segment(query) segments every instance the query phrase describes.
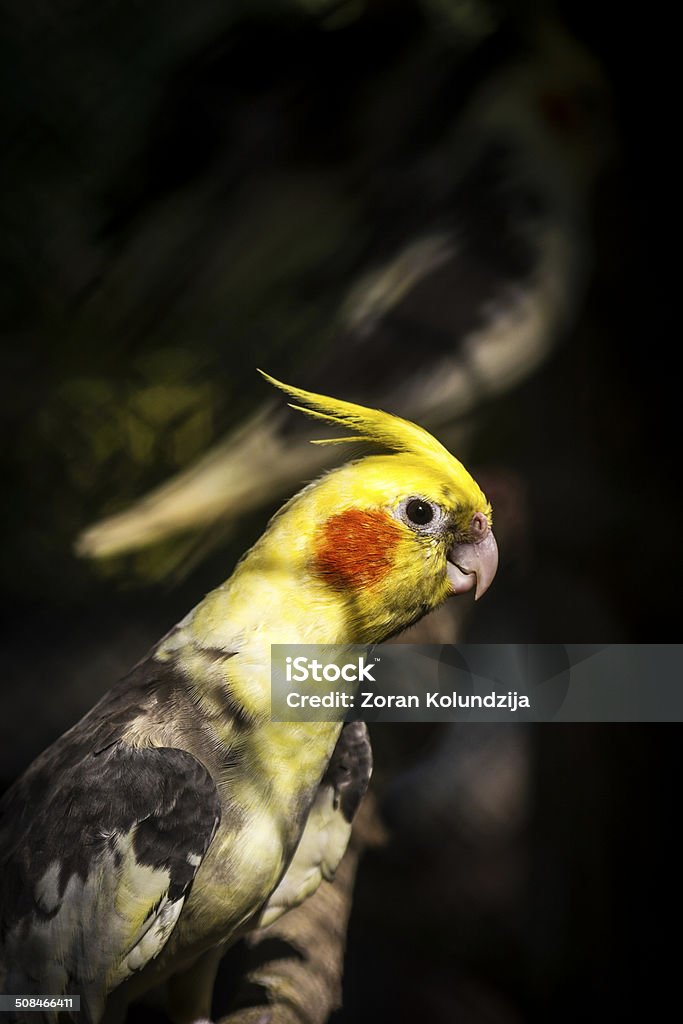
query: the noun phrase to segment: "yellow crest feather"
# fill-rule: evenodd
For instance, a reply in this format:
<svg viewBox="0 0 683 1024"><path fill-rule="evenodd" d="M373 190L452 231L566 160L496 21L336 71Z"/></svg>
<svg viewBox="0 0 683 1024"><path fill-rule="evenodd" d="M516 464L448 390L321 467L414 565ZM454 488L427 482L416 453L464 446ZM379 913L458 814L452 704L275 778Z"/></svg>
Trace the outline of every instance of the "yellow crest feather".
<svg viewBox="0 0 683 1024"><path fill-rule="evenodd" d="M307 391L281 382L259 369L259 373L273 385L304 404L300 405L289 403L290 407L317 419L325 421L352 432L351 436L316 440L312 444L334 444L363 441L378 444L397 452L408 453L436 461L447 471L458 470L470 477L464 466L438 441L425 429L409 421L383 411Z"/></svg>

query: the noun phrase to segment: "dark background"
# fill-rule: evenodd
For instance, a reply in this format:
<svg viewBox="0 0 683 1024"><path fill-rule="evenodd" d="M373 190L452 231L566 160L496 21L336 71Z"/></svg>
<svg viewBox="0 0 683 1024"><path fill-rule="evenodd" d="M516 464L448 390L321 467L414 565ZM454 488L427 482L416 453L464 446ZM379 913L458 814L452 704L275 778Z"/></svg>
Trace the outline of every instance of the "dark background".
<svg viewBox="0 0 683 1024"><path fill-rule="evenodd" d="M456 121L469 96L512 56L522 54L538 23L549 17L593 52L602 72L595 134L582 144L605 148L585 197L587 281L542 365L471 415L468 462L500 505L503 561L497 582L466 625L468 639L528 642L662 642L677 636L680 547L677 538L677 282L669 280L678 244L671 216L678 192L669 103L672 57L657 7L631 18L617 5L429 4L390 2L347 5L178 3L12 4L5 1L2 67L2 409L5 414L2 517L5 533L0 583L4 632L0 775L6 784L228 571L265 524L270 508L249 511L229 538L208 546L185 572L185 542L171 539L135 556L95 564L74 556L76 535L96 518L121 508L195 459L266 397L253 367L337 393L340 340L326 328L341 295L365 268L446 215L411 187L410 168L426 137L438 155L442 126ZM672 858L680 743L678 725L542 726L513 738L487 739L400 730L377 737L378 785L393 842L368 854L360 875L349 940L344 1021L472 1021L635 1019L653 999L675 881ZM459 801L481 802L479 765L466 775L470 747L495 768L490 813L468 818ZM377 356L356 358L350 381L404 372L390 342ZM373 129L360 130L366 98L381 89L384 115ZM432 810L428 793L450 766L460 780ZM402 113L411 98L416 106L411 132L402 133ZM396 190L396 203L380 202L387 181ZM437 52L432 72L424 53Z"/></svg>

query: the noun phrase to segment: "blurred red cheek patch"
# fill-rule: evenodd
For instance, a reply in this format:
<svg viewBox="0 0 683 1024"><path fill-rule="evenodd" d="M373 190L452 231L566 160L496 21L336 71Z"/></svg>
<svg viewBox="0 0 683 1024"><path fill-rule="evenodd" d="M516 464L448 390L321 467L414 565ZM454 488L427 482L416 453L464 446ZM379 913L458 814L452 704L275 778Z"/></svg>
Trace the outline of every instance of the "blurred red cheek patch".
<svg viewBox="0 0 683 1024"><path fill-rule="evenodd" d="M402 537L401 527L384 512L351 508L326 520L318 534L314 559L315 572L326 579L330 585L340 589L359 589L377 582L389 572L394 564L395 550Z"/></svg>

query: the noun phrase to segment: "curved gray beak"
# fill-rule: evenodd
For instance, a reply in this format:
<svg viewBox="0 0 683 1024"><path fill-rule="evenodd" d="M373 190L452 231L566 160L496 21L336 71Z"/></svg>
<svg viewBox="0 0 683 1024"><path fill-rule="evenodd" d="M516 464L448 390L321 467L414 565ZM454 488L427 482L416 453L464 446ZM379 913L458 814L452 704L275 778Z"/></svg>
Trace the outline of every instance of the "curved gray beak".
<svg viewBox="0 0 683 1024"><path fill-rule="evenodd" d="M496 573L498 562L498 547L492 531L483 513L477 512L472 518L470 526L470 540L456 544L447 553L447 573L453 594L465 593L475 587L475 600L479 599L489 587Z"/></svg>

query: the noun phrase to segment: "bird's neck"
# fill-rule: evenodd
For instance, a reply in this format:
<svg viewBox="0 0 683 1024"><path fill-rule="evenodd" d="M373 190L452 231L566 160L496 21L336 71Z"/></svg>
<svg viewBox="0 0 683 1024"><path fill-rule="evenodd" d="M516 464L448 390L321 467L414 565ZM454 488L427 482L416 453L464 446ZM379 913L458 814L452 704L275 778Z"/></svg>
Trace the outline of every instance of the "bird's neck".
<svg viewBox="0 0 683 1024"><path fill-rule="evenodd" d="M237 748L248 763L250 778L268 780L282 807L287 806L307 787L316 787L332 752L341 727L339 723L281 723L271 721L271 643L313 643L342 644L348 641L348 613L344 600L313 579L298 578L290 562L285 566L269 560L265 556L244 560L228 582L211 593L159 644L152 656L181 674L197 712L210 727L219 748L225 751L227 764Z"/></svg>

